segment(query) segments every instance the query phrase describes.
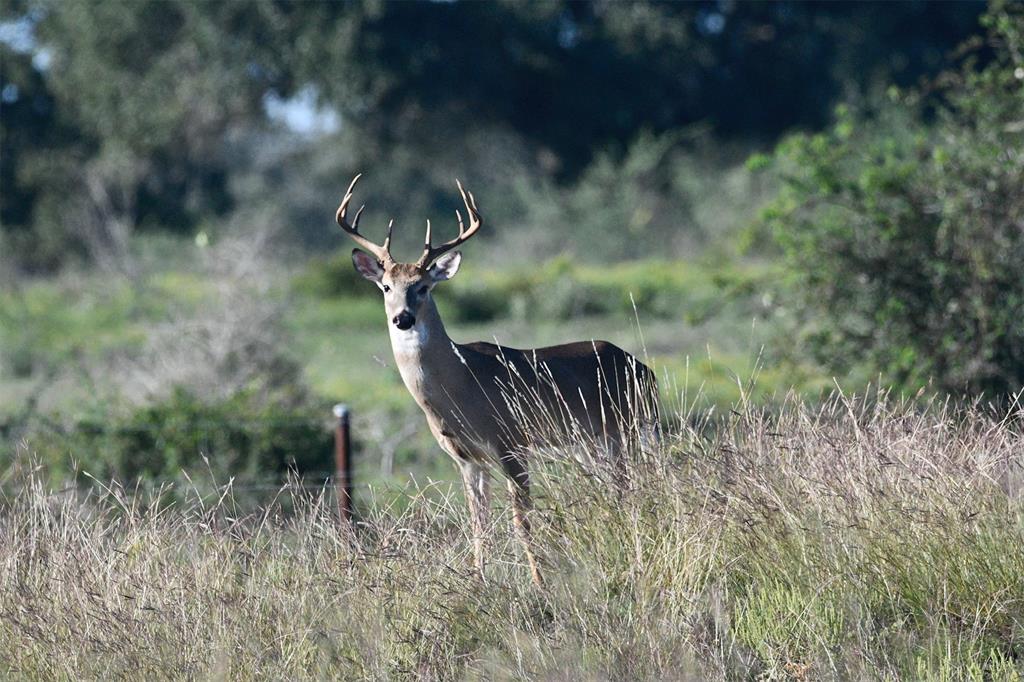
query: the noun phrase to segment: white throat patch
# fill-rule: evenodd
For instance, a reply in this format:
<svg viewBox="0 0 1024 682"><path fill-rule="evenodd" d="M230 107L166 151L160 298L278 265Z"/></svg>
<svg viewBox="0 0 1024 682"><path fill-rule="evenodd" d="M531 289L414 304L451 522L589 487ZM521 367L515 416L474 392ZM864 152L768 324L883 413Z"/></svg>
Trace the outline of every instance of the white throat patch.
<svg viewBox="0 0 1024 682"><path fill-rule="evenodd" d="M389 324L389 330L393 351L396 356L403 355L419 354L427 342L429 337L429 333L426 324L418 323L406 331L399 329L393 324Z"/></svg>

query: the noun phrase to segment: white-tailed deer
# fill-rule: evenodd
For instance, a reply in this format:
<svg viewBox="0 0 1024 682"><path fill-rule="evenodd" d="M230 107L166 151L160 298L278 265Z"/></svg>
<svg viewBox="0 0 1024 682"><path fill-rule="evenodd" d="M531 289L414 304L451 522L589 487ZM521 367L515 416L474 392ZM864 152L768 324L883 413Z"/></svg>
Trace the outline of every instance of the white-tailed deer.
<svg viewBox="0 0 1024 682"><path fill-rule="evenodd" d="M349 223L347 213L358 175L350 185L335 215L338 223L366 252L354 248L352 255L356 270L382 290L394 357L404 383L425 414L430 430L441 447L461 468L473 530L476 568L484 575L484 540L489 508L489 464L497 463L505 474L512 502L514 528L524 547L534 582L542 584L541 574L531 546L528 513L531 504L526 456L531 446L560 435L571 441L590 443L615 454L627 447L640 419L657 419L655 380L652 371L628 353L605 341L587 341L530 350L519 350L482 342L459 344L449 339L431 294L435 285L456 275L462 255L454 249L478 233L483 222L474 197L457 182L469 218L468 229L457 210L459 236L439 246L432 246L429 220L423 253L415 263L396 263L390 252L392 223L381 246L369 240L357 230L362 206Z"/></svg>

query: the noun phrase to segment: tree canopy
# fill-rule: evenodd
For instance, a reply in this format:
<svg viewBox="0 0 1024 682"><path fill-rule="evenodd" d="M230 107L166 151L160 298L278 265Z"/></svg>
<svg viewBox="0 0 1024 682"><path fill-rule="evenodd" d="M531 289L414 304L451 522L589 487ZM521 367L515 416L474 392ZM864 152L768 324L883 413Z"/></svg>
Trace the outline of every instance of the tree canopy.
<svg viewBox="0 0 1024 682"><path fill-rule="evenodd" d="M823 126L837 97L868 91L882 82L910 83L947 65L949 52L976 29L980 3L760 3L468 2L192 2L188 0L69 2L15 0L2 9L2 225L7 244L27 267L54 268L77 252L98 259L124 248L125 233L154 227L186 234L234 212L254 158L268 148L294 149L294 134L267 118L267 102L313 92L317 105L338 113L342 138L352 149L325 162L341 177L357 166L385 163L423 178L424 167L472 134L512 138L525 153L525 167L556 182L572 182L601 155L622 156L640 133L658 134L702 123L716 142L748 148L769 143L789 129ZM310 157L291 156L292 172L322 172L324 168L293 171ZM272 179L280 169L261 167L259 172Z"/></svg>

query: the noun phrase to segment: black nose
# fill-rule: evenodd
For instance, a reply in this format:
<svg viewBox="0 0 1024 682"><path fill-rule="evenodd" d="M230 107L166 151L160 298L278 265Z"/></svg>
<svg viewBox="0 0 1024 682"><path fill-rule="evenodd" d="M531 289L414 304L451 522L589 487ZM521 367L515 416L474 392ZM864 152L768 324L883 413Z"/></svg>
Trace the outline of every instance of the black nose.
<svg viewBox="0 0 1024 682"><path fill-rule="evenodd" d="M395 316L392 321L400 330L409 330L415 323L415 317L407 311L403 311Z"/></svg>

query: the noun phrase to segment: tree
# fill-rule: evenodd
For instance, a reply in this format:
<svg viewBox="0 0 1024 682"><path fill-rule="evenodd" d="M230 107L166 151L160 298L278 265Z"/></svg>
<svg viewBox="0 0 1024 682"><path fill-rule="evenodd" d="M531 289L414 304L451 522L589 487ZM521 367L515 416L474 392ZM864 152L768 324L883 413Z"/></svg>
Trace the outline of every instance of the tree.
<svg viewBox="0 0 1024 682"><path fill-rule="evenodd" d="M542 3L363 3L311 9L296 25L303 46L296 67L302 78L316 84L324 97L381 143L426 147L440 129L462 130L484 126L510 127L544 152L561 180L575 180L596 154L611 148L623 152L641 130L659 133L706 121L720 138L767 141L796 126L817 128L826 124L833 101L844 92L864 90L883 78L907 84L944 66L947 51L975 31L981 7L967 3L903 3L875 5L861 3L573 2L561 0Z"/></svg>
<svg viewBox="0 0 1024 682"><path fill-rule="evenodd" d="M4 227L29 264L44 266L77 249L87 249L92 258L114 270L126 267L129 236L140 226L154 225L188 233L201 220L226 214L232 207L228 179L232 169L230 142L232 131L265 124L262 102L268 87L288 92L286 78L267 65L266 54L273 51L260 33L270 3L193 3L180 0L138 2L34 3L20 15L31 47L20 52L5 44L3 89L15 84L3 113L4 151ZM246 26L232 34L229 26Z"/></svg>
<svg viewBox="0 0 1024 682"><path fill-rule="evenodd" d="M568 185L588 176L593 163L621 162L640 136L670 134L694 123L704 123L717 143L761 144L793 126L820 127L838 93L866 89L882 76L909 82L942 66L945 51L974 30L979 7L971 3L903 3L881 6L857 3L587 2L291 2L284 0L193 2L189 0L65 2L54 0L12 0L0 10L0 22L26 27L32 39L17 50L5 41L1 88L13 101L3 103L3 234L29 266L53 267L69 254L84 252L116 269L127 261L130 234L149 227L190 234L204 221L222 222L238 211L238 182L251 179L253 150L278 145L288 134L267 124L264 98L310 91L341 116L343 133L331 143L356 142L327 169L316 167L317 152L288 158L291 176L346 174L354 167L384 166L396 185L419 186L411 203L433 203L441 196L432 177L440 159L445 167L445 196L453 164L470 136L493 153L476 161L476 170L500 175L510 153L524 174ZM46 115L27 116L36 102L46 102ZM269 185L280 170L269 169Z"/></svg>
<svg viewBox="0 0 1024 682"><path fill-rule="evenodd" d="M825 364L839 372L863 362L906 387L915 388L932 379L942 391L1003 396L1024 388L1024 178L1024 11L1018 4L997 5L984 19L996 58L982 69L970 58L961 70L939 79L932 93L891 91L889 103L867 112L840 108L835 124L823 134L793 136L780 145L774 158L786 186L765 216L796 276L795 306L809 348Z"/></svg>

